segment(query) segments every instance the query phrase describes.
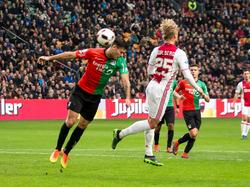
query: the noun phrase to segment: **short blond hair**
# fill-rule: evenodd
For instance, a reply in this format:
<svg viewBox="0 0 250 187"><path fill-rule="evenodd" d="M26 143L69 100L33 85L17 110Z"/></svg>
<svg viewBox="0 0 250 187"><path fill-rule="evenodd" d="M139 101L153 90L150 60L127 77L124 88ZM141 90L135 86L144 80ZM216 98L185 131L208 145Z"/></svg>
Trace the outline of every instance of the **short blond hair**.
<svg viewBox="0 0 250 187"><path fill-rule="evenodd" d="M164 40L168 40L174 37L174 36L179 30L179 28L177 24L171 19L164 19L162 22L160 27L163 37Z"/></svg>

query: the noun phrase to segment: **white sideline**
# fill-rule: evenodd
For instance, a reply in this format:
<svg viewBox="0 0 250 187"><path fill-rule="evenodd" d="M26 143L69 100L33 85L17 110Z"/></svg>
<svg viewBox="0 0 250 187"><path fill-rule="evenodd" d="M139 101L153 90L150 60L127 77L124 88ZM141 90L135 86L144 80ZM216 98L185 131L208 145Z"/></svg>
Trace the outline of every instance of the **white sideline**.
<svg viewBox="0 0 250 187"><path fill-rule="evenodd" d="M49 153L54 149L18 149L14 148L12 149L0 149L0 152L31 152L35 153L43 151L47 153L49 152ZM250 150L238 150L240 151L234 150L227 150L229 151L223 150L192 150L192 152L203 153L201 152L210 153L244 153L250 153ZM108 148L106 149L100 149L96 148L90 149L77 149L77 147L74 151L74 152L89 151L103 151L110 152L115 150L113 150ZM141 149L124 149L120 148L116 150L118 151L122 151L137 152L142 152L145 150Z"/></svg>
<svg viewBox="0 0 250 187"><path fill-rule="evenodd" d="M102 149L76 149L72 154L72 156L91 157L102 157L123 158L142 158L142 156L136 155L129 155L127 154L121 155L121 152L116 152L120 154L119 155L115 154L114 150ZM0 149L0 154L19 155L45 155L49 156L52 150L50 149ZM209 153L231 153L236 154L241 153L249 154L250 152L250 151L225 151L205 150L199 150L195 151L195 150L191 152L202 153L202 152ZM204 160L210 160L231 161L240 161L238 162L245 161L250 162L250 159L236 158L222 158L216 157L218 158L211 157L213 158L207 158ZM173 155L169 154L167 155L170 155L166 157L163 155L158 155L158 157L162 159L163 158L168 160L170 159L179 158L177 155L177 157ZM144 153L143 152L143 150L135 149L119 149L119 151L130 151L126 153L136 152L135 151ZM111 154L93 153L86 153L86 151L106 151L104 152L109 153ZM81 153L81 151L85 151L85 153ZM197 160L197 158L193 158L193 160Z"/></svg>

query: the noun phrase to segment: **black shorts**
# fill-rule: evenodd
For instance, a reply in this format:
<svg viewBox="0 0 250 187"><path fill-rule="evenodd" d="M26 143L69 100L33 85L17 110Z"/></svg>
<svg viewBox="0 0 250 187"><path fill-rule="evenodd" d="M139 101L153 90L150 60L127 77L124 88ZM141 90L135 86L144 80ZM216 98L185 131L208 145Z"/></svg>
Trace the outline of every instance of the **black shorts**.
<svg viewBox="0 0 250 187"><path fill-rule="evenodd" d="M96 113L101 99L101 95L96 95L90 94L84 91L77 85L76 85L71 94L67 105L67 109L69 109L73 111L78 113L87 120L90 121L92 121Z"/></svg>
<svg viewBox="0 0 250 187"><path fill-rule="evenodd" d="M188 111L183 111L184 121L185 119L186 124L188 129L190 130L194 128L195 128L199 129L201 125L201 114L200 110L190 110Z"/></svg>
<svg viewBox="0 0 250 187"><path fill-rule="evenodd" d="M175 120L175 112L174 107L167 107L165 111L165 113L162 119L159 123L159 125L160 125L164 124L164 120L165 121L167 125L172 124L174 124Z"/></svg>

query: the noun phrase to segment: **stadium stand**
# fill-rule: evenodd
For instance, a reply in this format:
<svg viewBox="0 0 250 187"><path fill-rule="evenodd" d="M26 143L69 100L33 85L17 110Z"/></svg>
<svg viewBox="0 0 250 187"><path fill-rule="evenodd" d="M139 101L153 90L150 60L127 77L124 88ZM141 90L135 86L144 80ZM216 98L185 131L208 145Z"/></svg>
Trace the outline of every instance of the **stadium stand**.
<svg viewBox="0 0 250 187"><path fill-rule="evenodd" d="M58 64L49 63L42 67L35 62L39 56L56 54L66 51L99 46L96 42L95 35L99 29L107 27L113 29L117 35L123 36L124 40L130 44L126 55L132 88L131 93L133 98L146 98L144 93L148 80L146 69L149 56L152 49L161 42L161 34L159 30L159 23L162 18L172 18L181 26L179 36L179 46L186 51L191 63L198 63L202 70L201 79L207 83L211 98L232 98L236 84L241 78L242 67L250 63L249 13L248 0L230 0L226 1L204 0L197 0L197 7L195 11L189 10L188 1L171 0L167 1L163 0L132 0L128 1L122 0L38 0L34 1L28 0L18 0L12 1L0 0L0 57L0 98L22 98L26 99L41 98L67 98L77 79L75 71L77 71L82 75L86 67L85 63L79 60L64 63L74 70L73 72ZM112 77L102 98L123 98L124 94L117 77ZM10 32L12 32L26 41L22 41Z"/></svg>

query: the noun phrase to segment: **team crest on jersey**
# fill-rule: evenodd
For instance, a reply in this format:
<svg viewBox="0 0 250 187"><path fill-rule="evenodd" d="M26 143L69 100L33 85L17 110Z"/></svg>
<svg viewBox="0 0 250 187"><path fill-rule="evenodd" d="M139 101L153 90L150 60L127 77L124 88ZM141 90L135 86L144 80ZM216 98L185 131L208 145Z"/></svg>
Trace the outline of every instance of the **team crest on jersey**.
<svg viewBox="0 0 250 187"><path fill-rule="evenodd" d="M107 75L113 74L114 70L112 68L110 69L106 64L103 70L103 73Z"/></svg>
<svg viewBox="0 0 250 187"><path fill-rule="evenodd" d="M200 93L196 90L194 88L193 92L193 96L194 95L199 97L200 95Z"/></svg>
<svg viewBox="0 0 250 187"><path fill-rule="evenodd" d="M115 66L116 65L116 61L112 60L114 61L110 61L110 65Z"/></svg>

